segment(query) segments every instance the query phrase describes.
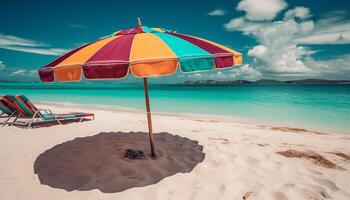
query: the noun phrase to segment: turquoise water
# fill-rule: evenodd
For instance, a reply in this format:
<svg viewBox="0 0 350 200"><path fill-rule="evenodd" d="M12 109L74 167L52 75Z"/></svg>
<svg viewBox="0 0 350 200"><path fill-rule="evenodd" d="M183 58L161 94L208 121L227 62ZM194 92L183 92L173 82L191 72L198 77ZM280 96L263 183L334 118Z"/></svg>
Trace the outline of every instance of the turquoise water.
<svg viewBox="0 0 350 200"><path fill-rule="evenodd" d="M350 132L350 85L246 85L212 86L170 85L150 85L151 108L155 111L196 113L226 115L249 119L263 123L273 123L282 125L295 126L309 128L333 130L340 130L343 132ZM24 94L34 101L38 101L67 102L85 104L95 104L119 106L141 109L145 108L143 86L140 84L104 84L100 83L94 84L45 84L37 83L33 84L13 83L0 83L0 94Z"/></svg>

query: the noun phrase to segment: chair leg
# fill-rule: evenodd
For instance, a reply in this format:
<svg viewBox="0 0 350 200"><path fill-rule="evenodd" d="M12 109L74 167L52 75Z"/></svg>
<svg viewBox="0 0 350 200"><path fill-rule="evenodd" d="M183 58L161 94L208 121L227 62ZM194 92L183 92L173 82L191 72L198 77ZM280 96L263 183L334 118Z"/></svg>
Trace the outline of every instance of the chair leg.
<svg viewBox="0 0 350 200"><path fill-rule="evenodd" d="M7 125L8 121L14 116L16 112L14 112L4 121L2 126L3 126Z"/></svg>
<svg viewBox="0 0 350 200"><path fill-rule="evenodd" d="M18 118L22 116L21 112L18 116L17 114L15 118L12 122L11 125L14 125L15 123L18 119Z"/></svg>
<svg viewBox="0 0 350 200"><path fill-rule="evenodd" d="M27 128L31 128L33 123L35 119L35 114L31 119L27 127Z"/></svg>
<svg viewBox="0 0 350 200"><path fill-rule="evenodd" d="M36 111L31 120L27 127L28 128L32 128L32 126L37 117L40 118L42 118L39 113L39 111Z"/></svg>
<svg viewBox="0 0 350 200"><path fill-rule="evenodd" d="M8 122L11 118L11 116L9 117L4 121L2 126L8 125L7 124Z"/></svg>
<svg viewBox="0 0 350 200"><path fill-rule="evenodd" d="M10 118L9 116L8 119L7 117L3 123L1 123L3 127L4 126L5 126L9 120Z"/></svg>
<svg viewBox="0 0 350 200"><path fill-rule="evenodd" d="M14 125L17 120L18 120L19 116L16 116L14 120L11 124Z"/></svg>

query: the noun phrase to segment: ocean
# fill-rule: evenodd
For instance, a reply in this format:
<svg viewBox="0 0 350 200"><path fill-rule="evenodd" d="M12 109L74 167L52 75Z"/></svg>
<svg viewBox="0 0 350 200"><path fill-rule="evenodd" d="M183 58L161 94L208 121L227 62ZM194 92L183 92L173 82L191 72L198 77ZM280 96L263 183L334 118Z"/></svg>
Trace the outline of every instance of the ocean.
<svg viewBox="0 0 350 200"><path fill-rule="evenodd" d="M350 84L295 85L289 84L273 85L251 84L238 84L236 85L149 85L149 91L152 111L205 114L209 114L238 117L237 118L255 121L262 124L275 124L281 126L288 126L331 131L333 130L350 133ZM94 84L80 83L60 83L54 84L32 83L0 83L0 95L9 94L23 94L29 97L33 102L42 102L69 103L93 105L106 105L139 109L145 109L144 93L142 84L114 84L98 83Z"/></svg>

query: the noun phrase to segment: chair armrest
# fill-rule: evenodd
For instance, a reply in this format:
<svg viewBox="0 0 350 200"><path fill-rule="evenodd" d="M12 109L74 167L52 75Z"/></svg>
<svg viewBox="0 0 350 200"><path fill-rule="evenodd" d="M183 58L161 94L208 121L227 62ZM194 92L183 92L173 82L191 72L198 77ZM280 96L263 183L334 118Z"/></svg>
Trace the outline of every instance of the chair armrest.
<svg viewBox="0 0 350 200"><path fill-rule="evenodd" d="M47 109L38 109L39 112L43 111L44 112L47 114L52 114L53 116L53 112L51 110Z"/></svg>

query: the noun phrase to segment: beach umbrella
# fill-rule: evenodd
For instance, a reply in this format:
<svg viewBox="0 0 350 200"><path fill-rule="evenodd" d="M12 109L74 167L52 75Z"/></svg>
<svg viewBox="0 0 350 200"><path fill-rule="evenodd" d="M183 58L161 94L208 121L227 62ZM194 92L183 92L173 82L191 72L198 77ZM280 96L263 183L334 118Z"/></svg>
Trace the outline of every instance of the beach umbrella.
<svg viewBox="0 0 350 200"><path fill-rule="evenodd" d="M149 77L168 76L174 74L178 69L182 72L195 72L221 69L242 64L242 55L231 49L208 40L193 36L178 33L174 31L170 31L160 28L150 28L142 25L139 18L136 27L134 28L117 31L113 35L99 39L93 42L86 44L71 51L58 58L40 69L39 70L39 75L42 82L73 82L80 81L83 77L88 80L112 80L124 78L130 74L137 78L143 78L147 115L150 145L152 156L155 156L152 125L148 91L147 78Z"/></svg>

